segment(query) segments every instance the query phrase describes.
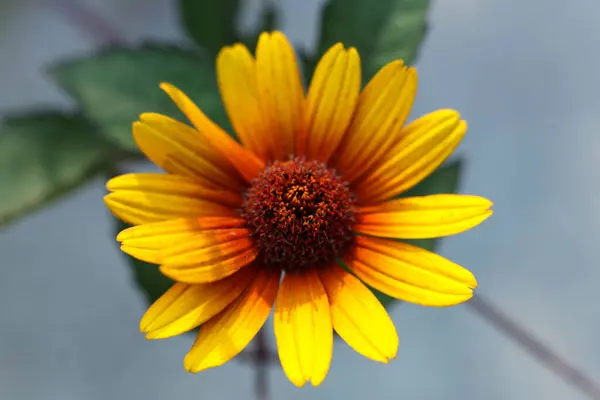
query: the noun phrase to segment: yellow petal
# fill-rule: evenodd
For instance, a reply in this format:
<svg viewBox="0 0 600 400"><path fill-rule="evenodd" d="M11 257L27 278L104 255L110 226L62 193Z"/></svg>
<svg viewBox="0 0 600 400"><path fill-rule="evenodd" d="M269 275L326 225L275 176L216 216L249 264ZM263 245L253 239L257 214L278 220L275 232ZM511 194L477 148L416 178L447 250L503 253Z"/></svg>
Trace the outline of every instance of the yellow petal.
<svg viewBox="0 0 600 400"><path fill-rule="evenodd" d="M163 257L165 264L161 265L160 270L163 274L172 279L177 281L191 283L205 283L217 281L233 274L253 261L254 261L260 252L249 238L245 238L217 244L207 247L197 251L175 257L167 258Z"/></svg>
<svg viewBox="0 0 600 400"><path fill-rule="evenodd" d="M304 91L296 58L292 46L284 35L280 32L266 33L260 35L257 46L256 55L258 97L261 104L261 109L267 118L267 127L263 134L263 140L269 142L272 158L278 160L287 160L290 155L296 154L295 141L304 129L303 107L304 103Z"/></svg>
<svg viewBox="0 0 600 400"><path fill-rule="evenodd" d="M149 224L145 224L125 229L118 234L117 239L120 243L146 248L164 248L164 242L174 235L187 234L196 234L204 230L231 228L235 228L240 227L245 224L245 220L241 218L221 217L205 217L193 219L179 219Z"/></svg>
<svg viewBox="0 0 600 400"><path fill-rule="evenodd" d="M141 190L120 190L116 192L105 195L105 202L114 215L126 222L135 225L163 221L171 219L190 218L208 216L237 217L237 211L230 207L213 202L208 200L176 194L153 193Z"/></svg>
<svg viewBox="0 0 600 400"><path fill-rule="evenodd" d="M234 254L252 247L249 237L249 230L241 228L226 228L197 231L184 231L172 234L163 234L147 237L124 240L121 246L122 251L138 259L155 264L167 264L169 268L180 268L200 264ZM159 242L160 238L164 241Z"/></svg>
<svg viewBox="0 0 600 400"><path fill-rule="evenodd" d="M232 164L245 179L248 183L261 172L265 167L265 163L255 155L242 147L239 143L232 138L222 129L207 117L191 100L191 99L173 85L163 82L160 86L170 97L209 143L213 147Z"/></svg>
<svg viewBox="0 0 600 400"><path fill-rule="evenodd" d="M354 48L345 50L342 44L337 44L327 51L316 67L314 76L311 82L307 96L306 123L307 132L306 145L306 158L326 162L337 148L350 123L358 101L360 91L361 79L360 59L358 54Z"/></svg>
<svg viewBox="0 0 600 400"><path fill-rule="evenodd" d="M184 365L187 371L196 373L209 368L220 366L230 360L242 351L263 326L271 311L277 292L280 274L276 271L262 268L241 297L219 314L211 319L201 327L196 340L184 361Z"/></svg>
<svg viewBox="0 0 600 400"><path fill-rule="evenodd" d="M344 180L351 181L371 169L395 141L398 141L402 134L402 128L412 107L417 89L417 74L415 69L406 67L402 61L394 61L383 67L373 78L361 93L352 123L343 139L341 147L333 157L337 160L335 164L336 170L343 172Z"/></svg>
<svg viewBox="0 0 600 400"><path fill-rule="evenodd" d="M401 139L394 145L390 147L388 151L365 177L352 183L351 187L354 189L361 204L368 204L377 203L393 197L411 188L433 172L454 150L466 133L467 125L465 121L460 120L460 115L454 110L441 110L420 118L407 126L401 134Z"/></svg>
<svg viewBox="0 0 600 400"><path fill-rule="evenodd" d="M133 127L133 136L138 146L152 162L159 166L169 173L193 178L199 183L208 188L228 189L238 191L242 187L241 178L237 172L222 168L212 163L208 158L210 153L215 153L214 149L203 148L192 143L200 142L204 139L198 132L182 124L178 125L174 122L170 123L164 122L160 125L155 123L134 122ZM146 114L144 120L150 119ZM188 136L184 140L181 136ZM177 130L177 135L172 133Z"/></svg>
<svg viewBox="0 0 600 400"><path fill-rule="evenodd" d="M203 217L205 218L187 219L179 219L140 225L123 230L117 237L117 241L121 242L121 249L126 253L145 262L159 264L162 259L164 249L175 245L180 245L185 242L192 242L197 243L199 235L204 240L210 236L206 235L202 236L201 233L208 230L214 233L218 229L222 231L227 228L240 228L245 222L242 218L212 217Z"/></svg>
<svg viewBox="0 0 600 400"><path fill-rule="evenodd" d="M222 204L237 208L241 207L242 201L242 197L240 193L222 189L207 188L194 179L183 176L153 173L130 173L113 178L108 181L106 186L109 191L115 192L125 190L131 190L165 194L170 195L179 195L187 197L194 197L213 201Z"/></svg>
<svg viewBox="0 0 600 400"><path fill-rule="evenodd" d="M352 252L344 261L349 268L364 282L378 290L388 295L405 301L427 306L449 306L461 303L472 297L472 288L476 288L476 281L473 275L466 269L436 254L412 245L390 240L357 236L356 245Z"/></svg>
<svg viewBox="0 0 600 400"><path fill-rule="evenodd" d="M169 266L170 268L192 266L206 262L211 259L231 255L249 249L255 244L249 237L249 229L239 228L237 229L229 229L206 231L199 234L195 237L170 247L163 249L161 262Z"/></svg>
<svg viewBox="0 0 600 400"><path fill-rule="evenodd" d="M250 265L231 276L216 282L205 284L188 284L177 282L154 303L147 311L141 320L140 325L141 332L147 332L146 339L160 339L175 336L193 329L207 321L219 313L240 296L254 278L257 272L256 266Z"/></svg>
<svg viewBox="0 0 600 400"><path fill-rule="evenodd" d="M319 270L319 275L327 293L331 307L331 316L334 329L350 346L363 356L376 361L387 363L391 359L396 358L399 342L397 333L393 323L385 309L373 293L357 278L336 264L330 267Z"/></svg>
<svg viewBox="0 0 600 400"><path fill-rule="evenodd" d="M450 194L440 194L418 197L413 197L390 200L379 205L359 208L355 230L368 235L392 238L413 239L432 238L446 236L463 232L478 225L493 213L489 210L493 203L482 197L468 195Z"/></svg>
<svg viewBox="0 0 600 400"><path fill-rule="evenodd" d="M333 342L333 332L328 299L324 288L316 272L311 271L301 274L285 274L277 298L274 315L274 327L279 356L284 371L288 377L295 385L300 387L309 381L315 386L321 384L328 372L332 356Z"/></svg>
<svg viewBox="0 0 600 400"><path fill-rule="evenodd" d="M268 124L268 118L261 108L258 93L256 63L249 51L244 45L238 44L222 49L217 58L217 74L220 92L230 120L243 145L249 149L264 161L270 160L269 150L270 144L268 138L269 131Z"/></svg>
<svg viewBox="0 0 600 400"><path fill-rule="evenodd" d="M184 147L193 150L196 154L201 154L204 159L221 169L238 177L237 171L227 159L213 148L210 144L197 130L186 124L167 116L156 113L149 112L140 114L140 122L163 134Z"/></svg>

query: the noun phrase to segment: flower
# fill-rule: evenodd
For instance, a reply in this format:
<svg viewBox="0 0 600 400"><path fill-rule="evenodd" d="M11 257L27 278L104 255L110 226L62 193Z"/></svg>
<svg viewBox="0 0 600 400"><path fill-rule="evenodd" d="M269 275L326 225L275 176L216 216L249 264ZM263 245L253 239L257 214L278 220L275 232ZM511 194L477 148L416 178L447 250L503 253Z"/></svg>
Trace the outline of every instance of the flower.
<svg viewBox="0 0 600 400"><path fill-rule="evenodd" d="M163 115L146 112L133 125L133 136L143 153L168 174L138 173L121 175L107 182L106 204L117 217L134 226L122 231L117 238L124 252L143 261L160 265L160 271L177 282L147 310L139 325L149 340L175 336L203 325L183 364L188 371L197 372L223 364L239 354L259 331L274 308L274 331L280 360L287 377L298 386L322 383L328 371L332 355L334 329L353 349L370 359L386 363L397 355L398 337L389 315L365 283L397 299L428 306L451 306L470 299L477 282L468 270L436 254L396 240L440 237L458 233L478 225L492 213L490 201L476 196L449 194L404 198L397 196L425 178L451 154L466 132L467 125L454 110L437 110L404 126L416 93L417 72L398 60L385 65L361 91L360 57L355 49L336 44L323 55L305 95L293 49L282 32L260 34L255 59L241 43L222 49L216 61L221 96L239 142L210 120L183 92L166 82L160 85L192 123L194 128Z"/></svg>

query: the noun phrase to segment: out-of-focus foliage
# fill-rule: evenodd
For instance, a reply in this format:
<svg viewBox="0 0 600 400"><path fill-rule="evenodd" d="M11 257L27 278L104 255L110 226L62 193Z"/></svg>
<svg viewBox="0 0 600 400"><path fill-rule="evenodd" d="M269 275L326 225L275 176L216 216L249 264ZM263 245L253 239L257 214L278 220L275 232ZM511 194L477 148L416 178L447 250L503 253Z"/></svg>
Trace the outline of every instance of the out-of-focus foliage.
<svg viewBox="0 0 600 400"><path fill-rule="evenodd" d="M115 154L113 146L96 133L88 121L79 115L70 115L50 112L8 117L0 126L0 225L8 222L38 208L51 200L64 195L91 179L110 165Z"/></svg>
<svg viewBox="0 0 600 400"><path fill-rule="evenodd" d="M367 79L374 75L377 70L390 61L401 59L408 65L413 65L426 32L429 0L380 0L369 2L362 0L330 0L325 7L322 16L320 38L316 57L307 57L305 67L311 75L319 55L324 53L330 46L341 41L346 47L356 47L361 57L363 69L363 76Z"/></svg>
<svg viewBox="0 0 600 400"><path fill-rule="evenodd" d="M238 39L236 26L241 0L179 0L179 18L181 23L189 37L193 40L213 58L217 55L223 45L234 43Z"/></svg>
<svg viewBox="0 0 600 400"><path fill-rule="evenodd" d="M204 50L214 58L223 46L230 45L236 42L241 42L245 44L252 50L255 46L257 37L260 32L274 30L277 24L277 10L273 4L265 4L259 17L257 30L247 34L241 33L237 28L237 23L241 0L179 0L179 12L180 20L187 34L200 48Z"/></svg>
<svg viewBox="0 0 600 400"><path fill-rule="evenodd" d="M182 88L210 116L218 123L226 124L225 112L219 97L213 59L202 55L193 50L187 50L165 45L146 45L137 49L113 48L89 57L59 63L50 68L51 75L78 103L87 117L98 126L103 134L117 145L131 151L138 151L131 132L131 125L143 112L156 112L172 116L181 120L183 116L166 94L158 88L161 82L168 82Z"/></svg>

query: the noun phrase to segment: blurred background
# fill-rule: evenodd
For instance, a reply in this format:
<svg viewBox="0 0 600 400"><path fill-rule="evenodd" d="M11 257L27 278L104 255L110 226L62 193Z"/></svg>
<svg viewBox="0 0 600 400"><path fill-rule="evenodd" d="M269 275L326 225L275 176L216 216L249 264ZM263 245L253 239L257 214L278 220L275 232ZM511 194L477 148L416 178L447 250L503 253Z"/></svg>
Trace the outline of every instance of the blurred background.
<svg viewBox="0 0 600 400"><path fill-rule="evenodd" d="M600 168L600 78L600 2L593 0L436 0L430 4L428 32L416 61L420 83L413 117L438 108L457 108L469 123L469 132L458 152L466 161L459 192L482 195L494 201L495 215L478 228L444 240L438 252L472 270L479 280L479 292L565 359L592 377L600 377L600 309L598 300L600 247ZM252 399L255 372L251 366L234 360L225 366L196 375L185 373L182 360L194 338L188 335L162 341L146 341L137 328L147 302L134 283L126 261L114 243L114 225L102 200L105 179L98 177L65 198L0 230L0 399L234 399ZM553 400L590 398L574 385L569 385L485 319L473 306L463 305L445 310L399 303L390 310L401 338L398 359L384 366L362 358L342 342L336 342L330 374L321 387L297 389L286 378L277 364L269 368L269 399L277 399L536 399ZM175 0L0 0L0 114L50 105L74 109L75 103L43 74L46 65L61 58L89 53L115 39L134 44L149 38L179 42L188 41L178 23ZM280 12L279 26L299 49L315 50L317 18L323 0L276 0ZM255 24L260 0L244 1L243 26ZM271 325L267 323L269 344L274 347ZM3 188L0 200L11 191Z"/></svg>

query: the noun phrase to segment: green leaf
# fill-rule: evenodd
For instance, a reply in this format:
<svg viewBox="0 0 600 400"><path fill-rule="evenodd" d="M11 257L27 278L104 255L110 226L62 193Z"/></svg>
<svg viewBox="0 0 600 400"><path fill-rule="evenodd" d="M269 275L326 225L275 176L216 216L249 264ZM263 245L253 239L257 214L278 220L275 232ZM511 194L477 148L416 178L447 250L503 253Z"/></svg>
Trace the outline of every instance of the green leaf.
<svg viewBox="0 0 600 400"><path fill-rule="evenodd" d="M431 175L410 190L404 193L400 197L421 196L435 194L452 193L457 193L463 162L460 160L456 160L445 165L437 170ZM437 245L440 239L423 239L419 240L403 240L401 241L415 245L430 251L435 251ZM372 288L371 289L385 307L399 301Z"/></svg>
<svg viewBox="0 0 600 400"><path fill-rule="evenodd" d="M112 48L97 55L63 63L53 66L50 71L61 87L73 96L90 120L100 127L100 131L118 146L131 151L138 150L131 133L131 125L143 112L157 112L182 120L186 120L171 100L159 87L160 82L169 82L177 86L199 105L206 114L226 129L230 128L218 93L213 61L194 52L168 46L146 45L138 49Z"/></svg>
<svg viewBox="0 0 600 400"><path fill-rule="evenodd" d="M128 262L132 269L134 279L138 287L143 293L147 300L149 305L153 303L164 293L169 289L174 282L159 272L159 267L156 265L144 262L134 258L124 253L127 258ZM116 237L119 232L129 227L129 225L117 219L115 237Z"/></svg>
<svg viewBox="0 0 600 400"><path fill-rule="evenodd" d="M96 135L92 126L81 116L47 112L11 117L7 118L0 126L0 212L0 225L5 224L27 213L37 209L54 199L69 192L93 177L99 172L108 168L114 158L114 148L100 136Z"/></svg>
<svg viewBox="0 0 600 400"><path fill-rule="evenodd" d="M236 25L240 0L179 0L179 16L186 32L199 46L207 50L210 55L214 57L223 46L233 44L236 40Z"/></svg>
<svg viewBox="0 0 600 400"><path fill-rule="evenodd" d="M369 2L362 0L330 0L323 11L318 54L323 54L329 47L337 42L343 42L345 46L352 46L357 48L363 61L363 76L370 77L381 67L392 60L402 59L408 64L412 64L415 60L421 43L426 33L427 19L429 0L380 0Z"/></svg>

